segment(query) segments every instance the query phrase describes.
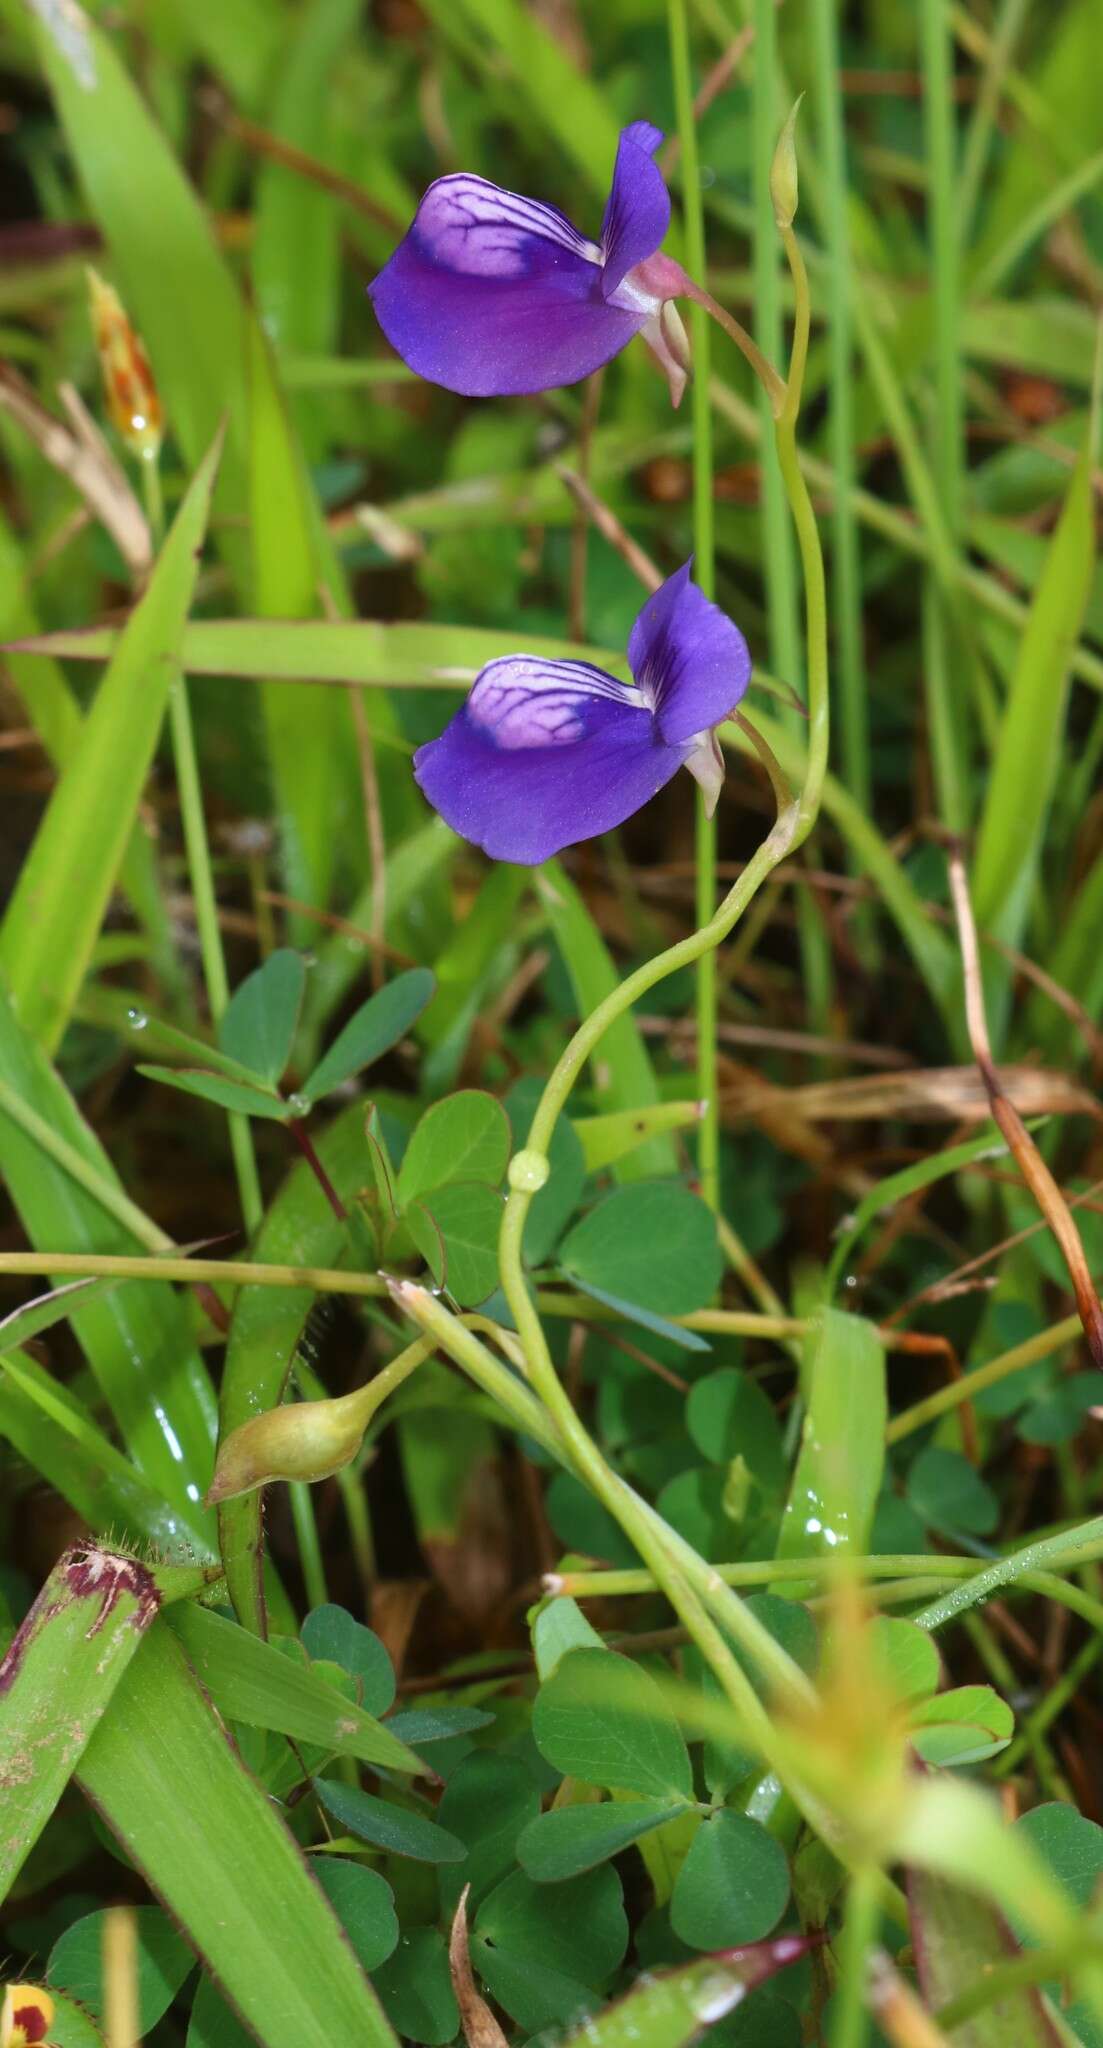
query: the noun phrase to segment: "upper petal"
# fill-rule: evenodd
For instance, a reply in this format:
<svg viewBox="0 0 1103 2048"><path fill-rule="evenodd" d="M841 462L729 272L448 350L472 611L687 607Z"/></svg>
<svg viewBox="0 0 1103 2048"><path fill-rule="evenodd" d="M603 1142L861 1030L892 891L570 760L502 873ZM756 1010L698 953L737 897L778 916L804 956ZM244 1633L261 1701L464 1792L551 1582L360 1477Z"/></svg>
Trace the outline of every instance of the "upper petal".
<svg viewBox="0 0 1103 2048"><path fill-rule="evenodd" d="M667 580L643 607L633 626L628 645L628 660L637 682L653 708L663 740L670 745L682 744L725 719L743 697L750 679L751 661L746 641L734 623L691 580L691 560Z"/></svg>
<svg viewBox="0 0 1103 2048"><path fill-rule="evenodd" d="M465 395L484 396L537 392L580 380L616 354L645 322L647 309L607 306L601 290L600 253L556 210L465 174L439 179L425 195L409 231L370 288L379 321L393 347L418 374Z"/></svg>
<svg viewBox="0 0 1103 2048"><path fill-rule="evenodd" d="M602 226L602 291L610 298L633 267L658 250L668 230L672 205L663 177L653 158L663 133L648 122L639 121L624 129L620 136L612 184Z"/></svg>
<svg viewBox="0 0 1103 2048"><path fill-rule="evenodd" d="M578 841L612 829L644 804L674 774L684 757L684 749L664 746L651 715L634 690L586 664L518 655L490 663L440 738L419 749L414 758L416 778L425 795L452 828L496 858L533 866Z"/></svg>
<svg viewBox="0 0 1103 2048"><path fill-rule="evenodd" d="M596 245L582 236L558 209L500 187L473 174L461 173L438 178L425 192L409 232L425 256L450 271L483 277L514 278L543 274L565 264L599 265L602 254Z"/></svg>

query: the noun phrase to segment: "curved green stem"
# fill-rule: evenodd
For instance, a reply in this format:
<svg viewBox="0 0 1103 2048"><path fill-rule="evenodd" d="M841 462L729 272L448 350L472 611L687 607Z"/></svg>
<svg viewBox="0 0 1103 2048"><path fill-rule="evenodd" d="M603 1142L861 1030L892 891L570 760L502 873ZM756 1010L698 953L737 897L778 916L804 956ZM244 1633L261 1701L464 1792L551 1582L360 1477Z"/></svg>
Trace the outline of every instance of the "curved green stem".
<svg viewBox="0 0 1103 2048"><path fill-rule="evenodd" d="M789 379L771 398L780 465L793 516L805 578L806 600L809 732L803 781L796 799L780 807L774 826L717 910L696 931L629 975L580 1025L546 1083L523 1150L512 1160L499 1246L501 1281L521 1342L529 1385L550 1417L576 1473L609 1510L639 1550L768 1761L775 1746L770 1721L725 1637L749 1651L765 1676L792 1700L809 1694L803 1675L712 1568L612 1471L580 1419L558 1377L523 1269L523 1238L530 1202L547 1177L549 1148L555 1125L577 1076L611 1024L656 983L683 966L697 963L726 937L767 876L807 838L819 810L826 770L828 739L828 673L825 577L814 515L797 456L795 432L807 353L810 311L805 265L791 228L781 228L794 285L795 327ZM417 1306L408 1305L424 1329L438 1327L456 1343L446 1311L419 1290Z"/></svg>

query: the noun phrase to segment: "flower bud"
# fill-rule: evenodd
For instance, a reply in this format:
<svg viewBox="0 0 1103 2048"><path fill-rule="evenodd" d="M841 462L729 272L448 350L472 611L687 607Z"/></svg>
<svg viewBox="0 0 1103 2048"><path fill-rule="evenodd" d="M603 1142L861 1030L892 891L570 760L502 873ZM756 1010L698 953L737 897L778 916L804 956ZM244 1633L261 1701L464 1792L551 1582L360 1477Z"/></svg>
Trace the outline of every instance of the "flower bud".
<svg viewBox="0 0 1103 2048"><path fill-rule="evenodd" d="M801 102L798 97L783 127L776 147L770 173L770 190L776 224L782 232L791 226L798 207L798 170L795 143L795 125Z"/></svg>
<svg viewBox="0 0 1103 2048"><path fill-rule="evenodd" d="M155 461L160 449L163 433L163 412L149 360L141 340L132 326L116 291L89 268L88 277L94 338L99 356L108 412L115 429L131 452L143 459Z"/></svg>
<svg viewBox="0 0 1103 2048"><path fill-rule="evenodd" d="M207 1496L207 1505L218 1504L277 1480L314 1482L329 1477L349 1463L359 1450L366 1425L363 1402L356 1394L344 1398L287 1404L252 1418L231 1433L218 1450L214 1475Z"/></svg>

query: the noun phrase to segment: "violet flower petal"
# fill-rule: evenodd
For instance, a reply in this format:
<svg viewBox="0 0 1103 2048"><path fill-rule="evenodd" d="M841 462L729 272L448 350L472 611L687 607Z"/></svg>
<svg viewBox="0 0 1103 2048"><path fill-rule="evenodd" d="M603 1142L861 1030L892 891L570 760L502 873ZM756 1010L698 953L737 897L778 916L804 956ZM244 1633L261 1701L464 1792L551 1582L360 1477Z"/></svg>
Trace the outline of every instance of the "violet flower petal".
<svg viewBox="0 0 1103 2048"><path fill-rule="evenodd" d="M369 289L380 324L396 352L420 375L466 396L523 395L577 382L611 359L655 316L676 282L634 283L628 272L656 252L670 221L670 200L653 155L662 134L648 122L636 122L622 132L600 246L582 236L559 210L465 173L440 178L426 191L409 230Z"/></svg>
<svg viewBox="0 0 1103 2048"><path fill-rule="evenodd" d="M465 174L439 179L425 194L411 227L369 289L377 315L391 345L420 376L468 396L530 394L578 381L614 356L646 322L647 308L608 307L601 294L600 250L584 240L558 211Z"/></svg>
<svg viewBox="0 0 1103 2048"><path fill-rule="evenodd" d="M423 793L453 829L498 859L534 866L572 844L614 828L641 807L678 771L687 749L665 745L640 694L590 665L518 655L491 662L481 673L466 701L439 738L418 749L414 759L415 775Z"/></svg>
<svg viewBox="0 0 1103 2048"><path fill-rule="evenodd" d="M608 300L618 290L633 267L658 251L669 227L672 205L661 171L653 159L663 132L642 120L624 129L620 135L611 190L603 219L601 243L603 255L602 290Z"/></svg>
<svg viewBox="0 0 1103 2048"><path fill-rule="evenodd" d="M644 606L633 625L628 645L628 662L639 686L653 708L659 733L667 745L681 745L725 719L743 697L750 679L751 661L746 641L734 623L691 582L692 559L666 581Z"/></svg>

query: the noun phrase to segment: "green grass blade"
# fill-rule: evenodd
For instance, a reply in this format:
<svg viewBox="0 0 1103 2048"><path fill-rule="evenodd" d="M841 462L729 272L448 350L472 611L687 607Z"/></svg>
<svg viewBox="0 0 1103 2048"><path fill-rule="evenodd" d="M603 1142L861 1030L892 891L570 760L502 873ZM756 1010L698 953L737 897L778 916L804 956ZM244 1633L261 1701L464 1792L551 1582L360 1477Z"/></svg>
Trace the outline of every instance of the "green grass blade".
<svg viewBox="0 0 1103 2048"><path fill-rule="evenodd" d="M223 1717L281 1733L360 1760L377 1768L412 1774L425 1773L422 1761L381 1723L309 1669L245 1629L192 1602L180 1602L169 1622L198 1678Z"/></svg>
<svg viewBox="0 0 1103 2048"><path fill-rule="evenodd" d="M242 1287L235 1303L220 1396L220 1441L253 1416L279 1404L314 1295L310 1288L269 1289ZM269 1209L253 1250L257 1261L297 1265L333 1265L343 1248L346 1236L304 1160L293 1168ZM262 1545L262 1504L259 1492L225 1502L219 1509L219 1537L229 1590L240 1621L256 1635L266 1635ZM320 1157L339 1193L350 1194L366 1177L367 1160L363 1105L357 1104L336 1120L317 1145Z"/></svg>
<svg viewBox="0 0 1103 2048"><path fill-rule="evenodd" d="M981 817L973 882L977 922L1015 945L1021 935L1027 894L1037 863L1058 769L1064 729L1070 652L1079 635L1090 591L1094 562L1092 491L1093 454L1089 444L1079 460L1037 586L1007 698Z"/></svg>
<svg viewBox="0 0 1103 2048"><path fill-rule="evenodd" d="M868 1552L870 1530L884 1465L887 1406L884 1342L875 1326L864 1319L832 1308L823 1311L818 1329L809 1340L806 1387L807 1408L801 1445L782 1522L777 1555L786 1558Z"/></svg>
<svg viewBox="0 0 1103 2048"><path fill-rule="evenodd" d="M149 584L123 630L76 749L53 794L0 928L0 969L7 973L14 1001L27 1029L53 1049L71 1015L121 864L161 726L177 650L194 589L219 456L220 436L198 469L155 566Z"/></svg>
<svg viewBox="0 0 1103 2048"><path fill-rule="evenodd" d="M0 1724L0 1783L4 1788L0 1826L0 1900L4 1897L56 1805L143 1636L158 1613L160 1596L153 1572L133 1559L86 1544L67 1551L55 1567L0 1664L0 1694L5 1702Z"/></svg>
<svg viewBox="0 0 1103 2048"><path fill-rule="evenodd" d="M784 370L780 278L781 251L770 192L770 170L782 118L778 71L776 12L774 0L754 0L754 80L752 105L754 185L754 338L767 359ZM768 394L756 384L755 399L763 429L761 448L761 494L763 569L765 574L771 663L774 671L799 691L803 671L794 544L788 506L774 445L773 421Z"/></svg>
<svg viewBox="0 0 1103 2048"><path fill-rule="evenodd" d="M823 221L825 244L828 255L831 455L837 482L833 508L832 609L837 653L840 753L845 783L856 801L868 809L871 789L868 697L862 639L859 535L852 494L855 481L855 441L853 338L848 280L851 262L847 216L848 195L845 133L839 75L836 0L814 0L811 19L816 53L816 87L824 178Z"/></svg>
<svg viewBox="0 0 1103 2048"><path fill-rule="evenodd" d="M858 1241L870 1224L896 1204L918 1191L980 1159L1005 1155L1007 1148L1001 1139L990 1132L934 1154L877 1182L861 1200L850 1217L833 1255L823 1293L829 1301L836 1291L848 1261Z"/></svg>
<svg viewBox="0 0 1103 2048"><path fill-rule="evenodd" d="M72 1324L132 1459L180 1517L179 1532L210 1552L213 1523L197 1503L210 1478L213 1458L214 1399L206 1369L192 1341L183 1304L155 1286L140 1282L78 1308ZM0 1172L32 1246L51 1253L130 1254L150 1248L78 1183L12 1118L0 1112ZM22 1028L0 981L0 1080L73 1148L108 1185L119 1186L113 1165L50 1062Z"/></svg>
<svg viewBox="0 0 1103 2048"><path fill-rule="evenodd" d="M101 1537L150 1544L168 1556L185 1550L213 1556L213 1545L201 1546L176 1509L143 1476L134 1463L109 1441L71 1390L58 1382L27 1353L8 1352L0 1356L0 1432L30 1467L63 1497L88 1527Z"/></svg>
<svg viewBox="0 0 1103 2048"><path fill-rule="evenodd" d="M339 693L323 693L311 700L277 682L267 682L261 696L282 862L290 894L323 904L329 899L336 849L343 838L353 841L357 820L351 808L355 756L350 708ZM276 378L266 338L255 320L248 327L252 601L260 615L307 618L317 607L317 592L322 570L315 538L316 514ZM334 562L327 580L335 603L341 594ZM301 940L311 934L296 925L294 934Z"/></svg>
<svg viewBox="0 0 1103 2048"><path fill-rule="evenodd" d="M181 663L188 673L250 678L266 676L288 681L432 688L464 687L487 661L517 650L517 633L450 625L300 620L283 617L192 621L185 630ZM92 628L31 637L15 644L31 652L80 660L109 660L119 638L112 628ZM616 674L627 677L624 653L525 632L525 646L544 658L588 659L602 662Z"/></svg>
<svg viewBox="0 0 1103 2048"><path fill-rule="evenodd" d="M85 77L74 68L71 46L45 24L57 17L38 15L34 26L43 68L90 208L106 237L122 298L148 349L172 431L193 466L210 443L223 413L228 416L228 434L216 505L223 519L246 514L244 306L201 204L107 35L85 19L89 63ZM241 568L247 556L241 531L222 525L219 532L228 557Z"/></svg>
<svg viewBox="0 0 1103 2048"><path fill-rule="evenodd" d="M552 933L560 949L574 989L580 1016L586 1017L617 985L620 977L608 949L577 888L556 861L541 870L540 892ZM651 1058L631 1012L618 1019L602 1039L600 1055L591 1068L594 1100L604 1112L653 1106L660 1097ZM660 1133L617 1164L618 1179L643 1179L677 1170L677 1156L669 1136Z"/></svg>
<svg viewBox="0 0 1103 2048"><path fill-rule="evenodd" d="M398 2048L394 2037L328 1903L304 1866L300 1851L268 1796L243 1768L167 1625L152 1628L80 1762L78 1781L264 2048L331 2048L338 2040L368 2048Z"/></svg>
<svg viewBox="0 0 1103 2048"><path fill-rule="evenodd" d="M266 332L283 355L287 349L308 357L331 355L337 342L342 256L338 200L284 163L269 160L260 169L256 188L252 272L257 311ZM294 147L325 162L330 146L335 75L361 16L358 0L313 0L297 20L285 54L266 123L269 130ZM305 410L299 415L304 434L313 427L307 446L314 460L324 452L324 407L311 418Z"/></svg>
<svg viewBox="0 0 1103 2048"><path fill-rule="evenodd" d="M219 545L242 597L252 588L259 559L267 589L284 580L284 611L293 610L295 596L313 611L319 586L326 583L338 608L345 602L340 578L280 402L267 352L215 240L201 203L106 36L93 26L87 31L93 84L81 81L62 42L40 23L36 30L44 68L91 209L107 238L124 300L147 345L172 430L190 461L196 464L222 416L227 419L227 438L217 494L215 527ZM329 859L312 782L327 744L313 709L299 706L294 748L304 777L301 797L294 786L285 720L273 736L277 750L274 771L292 852L301 847L319 859L317 882L325 882ZM354 788L354 762L345 707L334 706L329 714L348 749L337 753L349 792ZM262 536L250 529L256 509L264 516Z"/></svg>

